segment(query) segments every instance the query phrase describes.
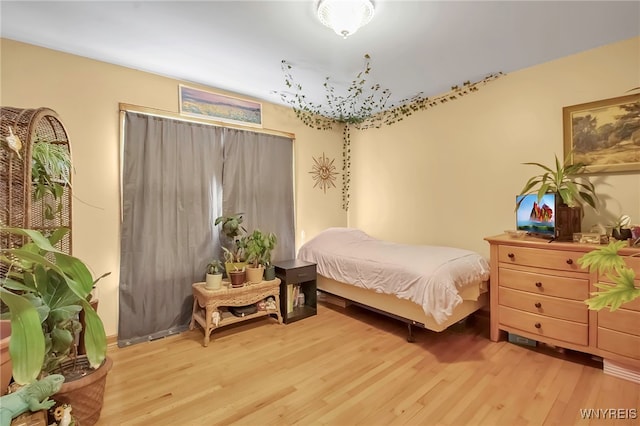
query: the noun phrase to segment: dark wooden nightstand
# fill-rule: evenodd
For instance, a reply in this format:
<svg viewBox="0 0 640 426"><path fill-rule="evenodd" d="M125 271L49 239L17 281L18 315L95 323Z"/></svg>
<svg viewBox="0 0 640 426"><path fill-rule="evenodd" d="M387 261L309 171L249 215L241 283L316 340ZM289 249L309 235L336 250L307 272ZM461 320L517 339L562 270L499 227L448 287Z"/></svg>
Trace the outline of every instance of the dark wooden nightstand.
<svg viewBox="0 0 640 426"><path fill-rule="evenodd" d="M316 265L317 264L295 259L291 260L279 261L274 263L276 275L281 280L280 289L280 295L281 313L285 324L293 322L317 314L317 300Z"/></svg>

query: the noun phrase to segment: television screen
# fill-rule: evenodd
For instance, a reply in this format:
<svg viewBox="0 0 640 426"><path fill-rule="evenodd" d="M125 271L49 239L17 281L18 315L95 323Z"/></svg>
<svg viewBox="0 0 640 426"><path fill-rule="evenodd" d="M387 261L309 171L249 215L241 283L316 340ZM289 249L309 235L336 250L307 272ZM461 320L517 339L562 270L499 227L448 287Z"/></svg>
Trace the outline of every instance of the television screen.
<svg viewBox="0 0 640 426"><path fill-rule="evenodd" d="M551 238L555 238L556 218L556 214L555 193L546 193L539 201L537 194L533 194L521 195L516 197L517 208L516 213L516 226L518 230L524 230L532 235Z"/></svg>

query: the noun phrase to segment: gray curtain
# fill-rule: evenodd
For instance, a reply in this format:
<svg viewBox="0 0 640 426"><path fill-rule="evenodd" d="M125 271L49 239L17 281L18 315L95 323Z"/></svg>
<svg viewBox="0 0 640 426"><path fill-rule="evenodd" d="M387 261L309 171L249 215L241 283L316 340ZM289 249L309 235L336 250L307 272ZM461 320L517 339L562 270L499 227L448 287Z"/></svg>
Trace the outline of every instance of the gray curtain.
<svg viewBox="0 0 640 426"><path fill-rule="evenodd" d="M245 224L250 233L255 228L276 233L279 241L272 260L294 258L293 139L253 132L210 126L127 112L125 118L125 138L123 154L122 188L123 216L121 230L120 303L118 333L119 346L150 340L186 330L191 317L193 299L191 285L204 279L205 266L213 256L221 258L220 231L212 225L218 215L245 212Z"/></svg>
<svg viewBox="0 0 640 426"><path fill-rule="evenodd" d="M266 232L274 232L279 240L272 255L273 261L295 258L295 239L293 185L293 140L285 137L225 128L223 132L224 159L223 186L223 214L245 213L243 224L249 233L256 229Z"/></svg>
<svg viewBox="0 0 640 426"><path fill-rule="evenodd" d="M123 219L121 230L120 305L118 336L118 346L149 340L178 332L187 328L192 308L192 283L204 280L205 267L209 260L220 251L219 235L212 222L221 214L223 153L221 128L127 112L125 119L125 136L122 183Z"/></svg>

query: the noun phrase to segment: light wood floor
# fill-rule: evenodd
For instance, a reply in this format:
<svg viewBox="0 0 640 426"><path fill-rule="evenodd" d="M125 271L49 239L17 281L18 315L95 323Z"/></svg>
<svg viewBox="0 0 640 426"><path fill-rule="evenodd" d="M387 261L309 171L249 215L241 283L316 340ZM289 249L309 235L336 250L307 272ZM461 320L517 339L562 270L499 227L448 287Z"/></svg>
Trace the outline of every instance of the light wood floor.
<svg viewBox="0 0 640 426"><path fill-rule="evenodd" d="M551 351L543 353L505 342L493 343L488 338L488 324L480 319L468 327L456 326L442 333L416 330L417 343L406 343L406 325L356 307L340 308L320 305L318 315L287 325L278 325L273 319L263 318L217 330L208 348L202 346L202 333L199 329L176 336L123 349L110 348L109 353L115 364L108 376L105 403L99 425L291 425L380 425L397 424L420 425L536 425L639 424L639 420L581 420L580 409L640 409L640 385L603 374L601 366L586 357L561 355Z"/></svg>

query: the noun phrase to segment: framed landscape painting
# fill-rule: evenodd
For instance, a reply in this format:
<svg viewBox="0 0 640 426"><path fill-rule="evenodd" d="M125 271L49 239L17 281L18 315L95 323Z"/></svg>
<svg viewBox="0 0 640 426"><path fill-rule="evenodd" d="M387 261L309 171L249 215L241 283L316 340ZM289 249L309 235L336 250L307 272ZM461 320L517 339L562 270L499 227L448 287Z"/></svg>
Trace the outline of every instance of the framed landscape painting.
<svg viewBox="0 0 640 426"><path fill-rule="evenodd" d="M571 153L571 164L582 163L587 165L586 172L615 172L636 171L640 170L640 93L565 107L563 109L564 145L565 157Z"/></svg>
<svg viewBox="0 0 640 426"><path fill-rule="evenodd" d="M179 85L179 92L180 114L195 117L255 127L262 127L262 107L261 103L236 98L194 88L183 85Z"/></svg>

